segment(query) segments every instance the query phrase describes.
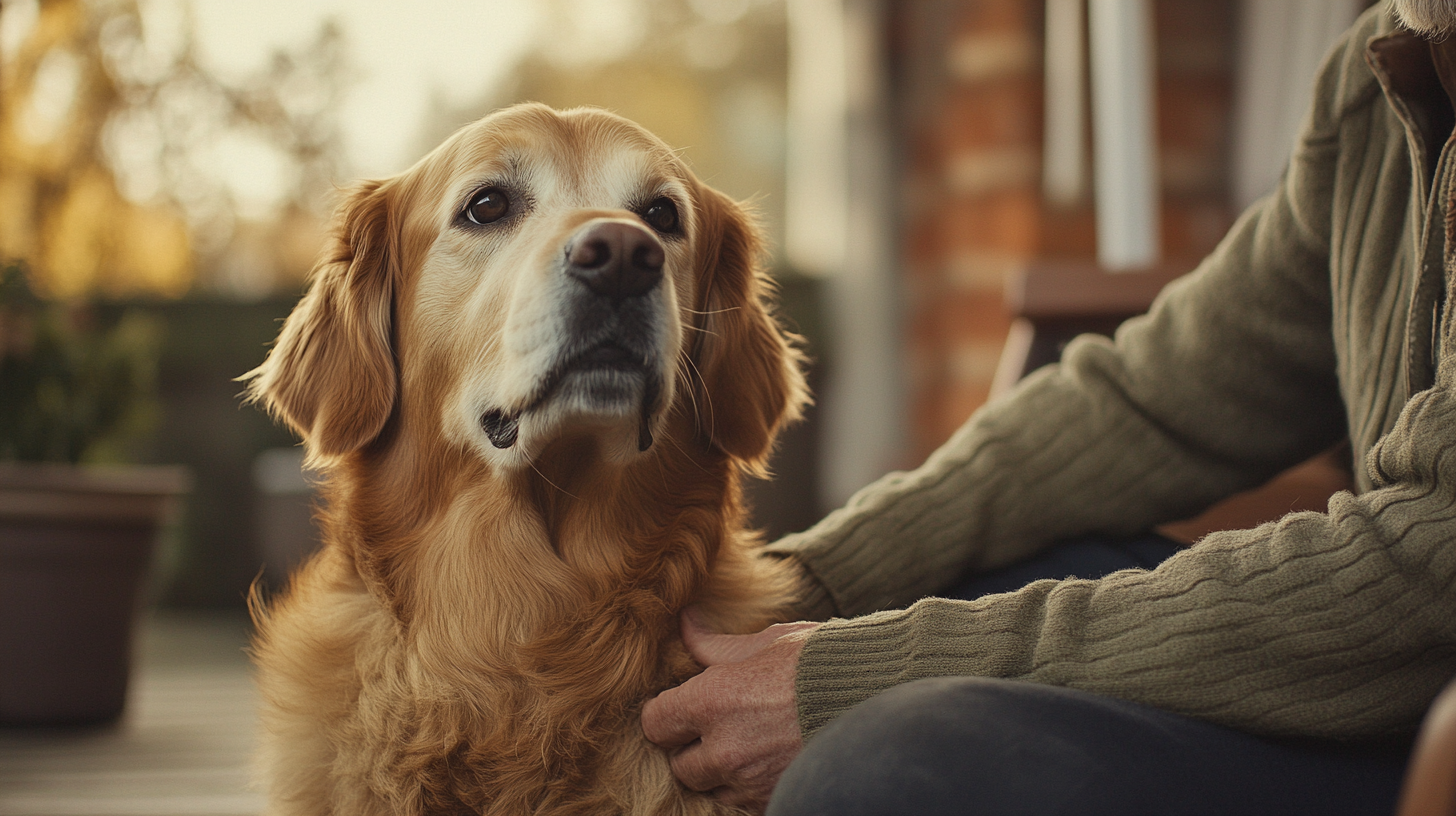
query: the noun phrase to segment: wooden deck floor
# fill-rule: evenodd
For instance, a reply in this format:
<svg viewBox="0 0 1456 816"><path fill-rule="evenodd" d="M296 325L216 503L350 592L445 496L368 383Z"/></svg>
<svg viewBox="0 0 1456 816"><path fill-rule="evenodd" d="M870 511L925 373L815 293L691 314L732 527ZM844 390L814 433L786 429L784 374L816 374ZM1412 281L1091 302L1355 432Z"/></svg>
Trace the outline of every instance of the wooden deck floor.
<svg viewBox="0 0 1456 816"><path fill-rule="evenodd" d="M242 615L161 615L149 619L141 630L138 655L126 713L116 727L78 732L0 729L0 816L255 816L262 811L262 796L250 787L250 757L255 735L255 695L244 653L248 626Z"/></svg>

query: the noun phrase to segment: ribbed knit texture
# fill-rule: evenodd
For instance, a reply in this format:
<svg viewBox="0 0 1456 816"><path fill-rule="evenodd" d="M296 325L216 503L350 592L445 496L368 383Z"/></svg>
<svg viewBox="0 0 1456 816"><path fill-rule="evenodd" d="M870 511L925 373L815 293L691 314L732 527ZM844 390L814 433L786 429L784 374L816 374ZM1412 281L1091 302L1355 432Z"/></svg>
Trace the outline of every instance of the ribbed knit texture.
<svg viewBox="0 0 1456 816"><path fill-rule="evenodd" d="M1430 387L1431 258L1440 269L1441 246L1426 254L1427 225L1442 245L1445 196L1429 212L1419 150L1366 60L1366 42L1394 30L1382 6L1367 13L1328 57L1304 131L1279 190L1246 213L1201 268L1168 289L1147 316L1125 324L1114 341L1083 337L1069 346L1061 364L1032 375L1011 395L982 409L918 471L887 475L809 531L776 542L769 551L801 562L812 586L800 610L807 617L841 616L815 631L802 652L797 685L801 727L807 737L856 703L897 684L932 675L976 675L1017 678L1107 694L1263 734L1359 739L1410 731L1456 664L1456 354L1444 350ZM1326 514L1299 513L1256 529L1213 534L1153 571L1129 570L1098 580L1041 581L1016 592L966 602L927 598L968 573L1016 561L1056 538L1093 532L1131 533L1189 515L1348 436L1356 454L1358 495L1338 494ZM1443 159L1437 184L1449 187L1451 171Z"/></svg>

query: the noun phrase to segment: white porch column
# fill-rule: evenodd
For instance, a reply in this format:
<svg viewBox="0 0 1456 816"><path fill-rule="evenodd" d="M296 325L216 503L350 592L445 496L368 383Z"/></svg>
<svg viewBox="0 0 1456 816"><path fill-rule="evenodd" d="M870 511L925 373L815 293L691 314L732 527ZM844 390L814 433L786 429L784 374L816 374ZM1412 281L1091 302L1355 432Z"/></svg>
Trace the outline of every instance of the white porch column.
<svg viewBox="0 0 1456 816"><path fill-rule="evenodd" d="M897 464L905 445L904 380L901 374L900 312L893 256L893 189L890 185L880 42L887 0L789 0L789 138L785 256L796 270L823 278L831 360L820 394L820 503L837 508L855 491Z"/></svg>
<svg viewBox="0 0 1456 816"><path fill-rule="evenodd" d="M1356 0L1243 0L1241 7L1240 52L1235 102L1233 204L1241 210L1273 189L1283 171L1311 101L1312 86L1318 66L1334 42L1351 25L1365 3Z"/></svg>
<svg viewBox="0 0 1456 816"><path fill-rule="evenodd" d="M1111 271L1148 267L1160 258L1159 182L1154 89L1155 67L1152 13L1148 0L1089 0L1089 19L1094 138L1095 194L1099 264Z"/></svg>
<svg viewBox="0 0 1456 816"><path fill-rule="evenodd" d="M1061 206L1071 206L1081 200L1087 189L1087 172L1084 139L1086 123L1085 83L1086 35L1084 0L1046 0L1045 16L1044 81L1043 195L1049 202Z"/></svg>

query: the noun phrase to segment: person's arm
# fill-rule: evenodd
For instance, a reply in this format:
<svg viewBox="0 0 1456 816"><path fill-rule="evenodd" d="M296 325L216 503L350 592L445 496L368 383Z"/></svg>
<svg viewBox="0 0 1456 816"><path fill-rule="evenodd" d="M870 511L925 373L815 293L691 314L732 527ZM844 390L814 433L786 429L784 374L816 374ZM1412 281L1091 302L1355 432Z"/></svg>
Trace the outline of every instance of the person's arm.
<svg viewBox="0 0 1456 816"><path fill-rule="evenodd" d="M796 560L807 574L809 591L794 615L812 619L856 615L908 604L948 587L966 574L1017 561L1058 538L1091 533L1134 533L1189 516L1334 444L1346 434L1332 330L1331 256L1332 214L1339 173L1368 147L1357 138L1342 156L1340 136L1349 106L1368 117L1372 105L1383 105L1374 78L1364 66L1364 42L1381 21L1373 14L1348 35L1323 74L1303 137L1277 192L1249 210L1199 269L1168 287L1147 315L1124 324L1113 341L1089 336L1070 343L1060 364L1035 372L1006 397L984 407L918 470L882 477L811 529L770 544L769 554ZM1379 235L1362 235L1364 253L1392 252L1404 229L1398 224ZM1410 179L1379 179L1390 186L1379 205L1405 204ZM1404 136L1396 132L1394 149L1404 151Z"/></svg>
<svg viewBox="0 0 1456 816"><path fill-rule="evenodd" d="M1070 346L1062 365L1033 376L1012 399L984 410L921 472L888 478L816 529L777 544L777 552L800 560L821 589L817 611L864 617L831 621L812 633L800 656L796 684L804 738L850 707L893 685L933 675L978 675L1022 679L1103 693L1263 734L1361 738L1408 730L1456 667L1456 349L1448 324L1435 385L1406 402L1393 428L1367 456L1369 492L1336 494L1327 513L1300 513L1256 529L1213 534L1153 571L1124 571L1098 581L1048 581L971 602L926 599L905 610L865 613L913 602L962 570L1005 563L1051 537L1090 531L1137 531L1198 508L1329 443L1347 430L1336 380L1332 314L1345 309L1340 327L1353 347L1392 344L1389 314L1409 307L1397 283L1419 259L1400 249L1409 234L1410 162L1403 137L1363 60L1366 38L1389 26L1374 11L1346 38L1321 77L1305 133L1277 192L1245 216L1197 273L1167 291L1147 317L1128 323L1111 344L1084 340ZM1360 301L1331 264L1331 246L1365 266ZM1380 380L1396 406L1404 396L1404 379L1357 368L1344 376ZM1402 360L1399 346L1381 359Z"/></svg>
<svg viewBox="0 0 1456 816"><path fill-rule="evenodd" d="M1248 215L1199 274L1163 297L1150 316L1122 330L1115 345L1087 337L1069 347L1063 364L1035 374L1008 398L982 410L920 469L883 478L811 530L771 544L770 555L797 559L808 569L810 593L800 608L805 617L861 614L912 602L955 580L965 570L1004 564L1061 535L1092 531L1134 531L1186 514L1325 445L1339 434L1339 400L1333 384L1327 287L1318 280L1322 257L1317 214L1299 212L1285 197ZM708 635L685 620L684 641L707 670L646 704L642 721L647 738L673 750L673 769L684 784L741 805L760 806L799 746L830 718L886 687L932 673L1009 673L999 656L1037 650L1036 616L1045 588L974 605L927 601L908 610L799 628L782 638L779 628L748 636ZM1239 282L1257 255L1264 261L1281 254L1293 270ZM1257 349L1270 319L1278 324L1277 349ZM1253 337L1208 345L1217 332ZM1198 365L1211 370L1191 381L1183 375ZM1280 417L1292 407L1302 415L1296 423Z"/></svg>
<svg viewBox="0 0 1456 816"><path fill-rule="evenodd" d="M1096 531L1131 533L1191 512L1329 444L1345 432L1330 314L1370 304L1334 300L1330 253L1334 202L1362 183L1376 215L1348 214L1339 250L1360 255L1371 282L1408 273L1414 258L1395 249L1409 228L1410 158L1362 58L1374 16L1350 36L1324 75L1309 125L1278 192L1246 215L1198 272L1166 291L1149 316L1128 323L1113 344L1091 339L1072 344L1061 365L1032 376L1009 400L985 408L921 470L884 479L817 527L772 546L779 555L800 559L818 590L805 611L866 617L832 621L813 633L800 656L797 684L800 722L806 738L847 708L888 687L924 676L962 674L1017 678L1101 692L1261 733L1343 737L1371 736L1407 729L1456 665L1456 610L1449 588L1455 579L1456 423L1450 400L1456 362L1449 336L1435 387L1410 399L1394 428L1368 458L1373 489L1361 496L1337 495L1326 514L1298 514L1259 529L1215 534L1152 572L1119 573L1101 581L1048 582L974 602L925 600L906 610L866 614L917 601L970 570L1004 564L1059 536ZM1386 345L1392 333L1370 331L1346 342ZM1389 396L1398 406L1405 386L1397 381ZM1391 295L1387 310L1406 309L1403 298ZM1370 328L1348 318L1341 331Z"/></svg>
<svg viewBox="0 0 1456 816"><path fill-rule="evenodd" d="M1098 581L1042 581L1013 593L967 602L924 600L909 609L829 622L815 631L801 653L797 677L800 720L806 737L847 708L885 688L921 677L954 674L1016 678L1102 693L1258 733L1337 738L1377 737L1411 730L1434 695L1456 671L1456 398L1456 353L1450 337L1436 386L1409 401L1396 427L1369 458L1378 488L1357 498L1345 492L1333 497L1328 513L1299 513L1252 530L1215 533L1151 571L1123 571Z"/></svg>
<svg viewBox="0 0 1456 816"><path fill-rule="evenodd" d="M1313 148L1293 174L1279 194L1247 213L1199 269L1168 287L1147 315L1124 324L1114 340L1086 335L1069 344L1060 363L1033 373L1009 395L984 407L922 466L913 472L890 474L866 488L815 527L770 544L768 553L799 560L811 579L811 594L796 614L803 617L849 616L902 606L943 589L966 574L1017 561L1058 538L1091 533L1131 534L1195 514L1219 499L1251 486L1337 442L1346 433L1331 333L1326 223L1293 200L1326 192L1289 186L1318 187L1333 158Z"/></svg>

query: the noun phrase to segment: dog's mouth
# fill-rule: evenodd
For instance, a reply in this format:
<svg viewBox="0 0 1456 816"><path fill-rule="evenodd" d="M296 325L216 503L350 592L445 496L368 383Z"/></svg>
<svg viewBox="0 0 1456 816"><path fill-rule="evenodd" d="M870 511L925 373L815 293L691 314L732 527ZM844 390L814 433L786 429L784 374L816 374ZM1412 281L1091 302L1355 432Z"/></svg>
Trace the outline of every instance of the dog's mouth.
<svg viewBox="0 0 1456 816"><path fill-rule="evenodd" d="M632 349L629 344L613 338L608 338L564 356L548 372L523 409L513 412L498 409L485 412L480 419L481 427L494 447L501 449L513 447L518 439L521 419L531 413L541 411L553 402L570 399L587 412L606 414L621 414L624 408L635 407L638 421L638 451L646 451L653 443L651 419L658 406L662 385L656 353Z"/></svg>
<svg viewBox="0 0 1456 816"><path fill-rule="evenodd" d="M576 370L586 371L600 370L645 371L650 359L642 354L636 353L613 341L609 340L588 349L561 367L563 374Z"/></svg>

